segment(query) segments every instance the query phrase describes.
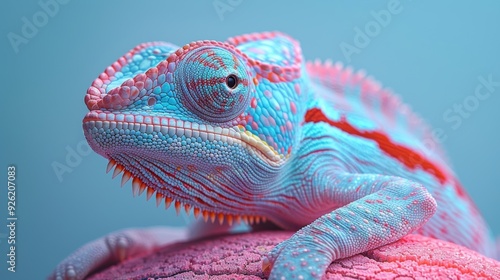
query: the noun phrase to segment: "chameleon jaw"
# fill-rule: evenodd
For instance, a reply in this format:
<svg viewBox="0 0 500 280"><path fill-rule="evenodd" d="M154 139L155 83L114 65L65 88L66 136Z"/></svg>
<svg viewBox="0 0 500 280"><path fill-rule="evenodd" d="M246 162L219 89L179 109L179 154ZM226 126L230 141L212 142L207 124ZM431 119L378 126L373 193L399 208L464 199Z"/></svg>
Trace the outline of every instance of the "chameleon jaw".
<svg viewBox="0 0 500 280"><path fill-rule="evenodd" d="M262 216L253 215L233 214L213 211L208 209L202 209L202 207L192 207L192 205L186 202L168 196L157 191L152 187L146 185L140 178L133 175L129 171L125 170L124 166L118 163L114 159L110 159L107 166L106 173L109 173L114 167L112 178L114 178L123 172L121 180L121 185L122 187L132 178L132 192L134 197L141 194L146 190L146 199L148 200L155 194L157 208L163 200L165 204L165 209L168 209L173 203L176 210L177 215L180 215L182 207L189 216L192 208L194 217L197 219L201 216L206 223L209 219L213 223L217 220L222 225L225 219L230 226L234 223L239 224L243 222L250 225L256 224L267 221L266 217Z"/></svg>
<svg viewBox="0 0 500 280"><path fill-rule="evenodd" d="M278 152L264 141L257 136L246 130L241 126L225 128L214 126L207 124L202 124L166 117L157 116L153 117L123 113L117 114L96 110L88 113L85 117L83 121L84 130L90 130L94 128L101 129L126 129L140 131L144 133L160 132L166 137L171 137L175 135L179 137L201 137L202 140L209 141L219 140L231 144L238 144L271 166L278 167L285 163L286 157Z"/></svg>

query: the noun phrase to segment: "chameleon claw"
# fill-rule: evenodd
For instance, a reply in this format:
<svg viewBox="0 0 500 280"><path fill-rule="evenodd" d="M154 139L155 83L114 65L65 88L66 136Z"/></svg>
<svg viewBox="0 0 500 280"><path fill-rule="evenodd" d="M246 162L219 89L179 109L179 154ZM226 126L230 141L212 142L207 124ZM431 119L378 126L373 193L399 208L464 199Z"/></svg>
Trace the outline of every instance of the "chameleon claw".
<svg viewBox="0 0 500 280"><path fill-rule="evenodd" d="M66 273L66 277L69 279L76 279L77 276L76 271L75 271L73 266L69 266L67 269Z"/></svg>
<svg viewBox="0 0 500 280"><path fill-rule="evenodd" d="M268 276L270 273L272 269L272 264L268 258L266 257L265 256L262 260L262 270L264 274Z"/></svg>
<svg viewBox="0 0 500 280"><path fill-rule="evenodd" d="M129 244L126 238L124 237L119 237L117 241L117 255L119 260L122 261L127 257L127 250L129 246Z"/></svg>

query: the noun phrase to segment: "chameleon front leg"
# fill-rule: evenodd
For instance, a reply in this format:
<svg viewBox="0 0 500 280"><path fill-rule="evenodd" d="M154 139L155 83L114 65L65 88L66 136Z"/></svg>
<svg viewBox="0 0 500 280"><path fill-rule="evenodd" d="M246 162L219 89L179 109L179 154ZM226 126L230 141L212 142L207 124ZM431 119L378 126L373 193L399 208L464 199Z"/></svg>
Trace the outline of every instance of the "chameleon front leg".
<svg viewBox="0 0 500 280"><path fill-rule="evenodd" d="M263 268L265 273L270 273L269 279L320 279L325 273L327 267L333 261L360 253L394 242L422 226L436 212L436 201L422 185L402 178L389 176L365 174L339 174L320 178L315 182L324 185L314 189L322 192L327 203L331 205L344 205L331 212L322 216L296 233L289 239L276 246L263 261Z"/></svg>
<svg viewBox="0 0 500 280"><path fill-rule="evenodd" d="M150 227L152 228L128 229L114 232L88 243L84 245L61 262L52 273L48 279L61 280L72 280L83 279L92 272L100 268L117 263L127 258L153 251L167 244L187 239L187 229L183 228L157 227Z"/></svg>

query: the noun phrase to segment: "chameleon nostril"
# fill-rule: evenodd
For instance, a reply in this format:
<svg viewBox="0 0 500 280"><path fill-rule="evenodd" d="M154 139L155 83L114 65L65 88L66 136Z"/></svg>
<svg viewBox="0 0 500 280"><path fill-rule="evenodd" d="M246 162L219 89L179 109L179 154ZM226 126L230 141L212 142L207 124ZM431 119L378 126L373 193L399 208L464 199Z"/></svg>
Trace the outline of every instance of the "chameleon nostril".
<svg viewBox="0 0 500 280"><path fill-rule="evenodd" d="M147 101L148 106L152 106L156 104L156 99L157 98L151 97L148 99L148 103Z"/></svg>

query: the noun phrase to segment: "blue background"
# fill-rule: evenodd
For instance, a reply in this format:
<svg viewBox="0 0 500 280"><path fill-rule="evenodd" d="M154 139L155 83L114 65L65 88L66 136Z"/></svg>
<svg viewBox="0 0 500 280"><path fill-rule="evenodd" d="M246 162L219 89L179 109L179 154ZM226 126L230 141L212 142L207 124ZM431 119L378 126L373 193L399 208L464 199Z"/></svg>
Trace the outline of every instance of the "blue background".
<svg viewBox="0 0 500 280"><path fill-rule="evenodd" d="M6 1L1 10L1 75L2 89L0 105L1 120L0 179L5 182L7 165L14 164L17 168L17 270L15 274L6 272L6 219L6 183L0 184L0 279L31 279L44 277L68 254L84 243L112 231L127 227L140 227L160 224L182 226L186 224L185 216L176 217L174 210L156 209L154 201L145 202L145 197L132 198L129 184L120 190L119 180L112 180L110 174L105 174L106 160L92 152L84 155L59 180L52 167L55 162L66 165L68 149L75 150L84 139L80 122L87 110L83 102L86 89L102 70L134 46L142 42L157 40L169 41L180 46L195 40L208 39L223 40L230 36L257 31L280 30L298 39L307 59L331 59L347 62L339 46L343 42L354 45L355 27L363 29L374 19L371 11L385 10L389 1L336 2L303 4L298 2L233 0L204 1L72 1L59 7L57 12L15 51L7 35L12 32L22 36L23 16L30 21L43 10L37 1ZM492 75L494 81L500 81L500 1L438 1L402 1L400 14L392 15L391 22L374 34L367 46L351 56L350 64L357 69L362 68L396 92L434 127L443 129L447 137L443 143L458 175L496 235L500 235L499 203L500 133L500 86L455 129L443 117L443 113L473 94L479 77ZM237 4L219 16L213 3Z"/></svg>

